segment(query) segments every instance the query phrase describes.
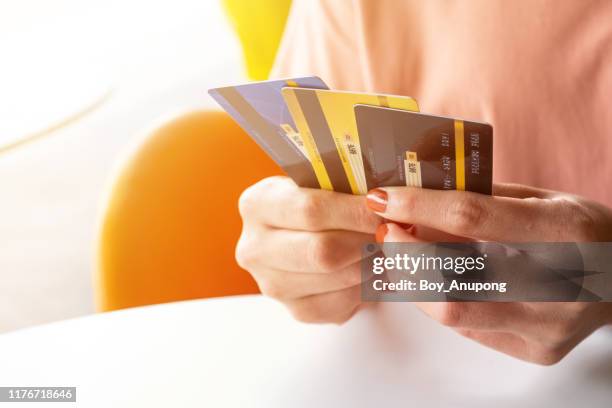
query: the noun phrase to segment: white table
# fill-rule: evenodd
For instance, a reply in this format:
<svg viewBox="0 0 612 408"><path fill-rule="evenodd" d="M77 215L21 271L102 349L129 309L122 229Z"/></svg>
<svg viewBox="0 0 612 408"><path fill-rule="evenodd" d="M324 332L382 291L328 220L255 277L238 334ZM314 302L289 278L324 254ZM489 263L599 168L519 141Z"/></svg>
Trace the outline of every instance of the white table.
<svg viewBox="0 0 612 408"><path fill-rule="evenodd" d="M435 323L407 303L386 303L360 313L344 326L302 324L295 322L278 303L256 296L250 296L168 304L86 317L0 335L0 386L76 386L78 407L158 407L335 407L402 406L539 407L610 406L612 399L612 334L607 331L596 332L557 366L542 367L522 362L484 348Z"/></svg>

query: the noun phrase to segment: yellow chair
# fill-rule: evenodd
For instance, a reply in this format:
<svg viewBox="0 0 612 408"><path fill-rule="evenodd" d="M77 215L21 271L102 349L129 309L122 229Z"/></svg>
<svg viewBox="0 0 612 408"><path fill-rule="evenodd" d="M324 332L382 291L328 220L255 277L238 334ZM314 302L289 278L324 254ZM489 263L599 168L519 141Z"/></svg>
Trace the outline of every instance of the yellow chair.
<svg viewBox="0 0 612 408"><path fill-rule="evenodd" d="M224 7L242 45L248 77L255 80L263 80L267 78L272 67L284 29L286 20L290 9L291 0L223 0Z"/></svg>
<svg viewBox="0 0 612 408"><path fill-rule="evenodd" d="M214 111L200 111L177 117L153 131L121 166L104 207L99 234L97 284L98 309L102 311L186 299L252 293L258 293L257 286L248 273L240 268L234 260L234 248L240 233L241 223L237 208L237 201L242 190L261 178L282 173L280 169L235 123L226 113Z"/></svg>

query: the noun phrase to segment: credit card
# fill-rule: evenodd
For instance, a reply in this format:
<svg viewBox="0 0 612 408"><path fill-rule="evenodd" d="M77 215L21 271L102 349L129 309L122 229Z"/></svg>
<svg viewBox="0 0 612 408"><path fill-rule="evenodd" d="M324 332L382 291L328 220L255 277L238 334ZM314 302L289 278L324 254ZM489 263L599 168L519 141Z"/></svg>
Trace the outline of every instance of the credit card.
<svg viewBox="0 0 612 408"><path fill-rule="evenodd" d="M314 188L324 188L329 186L322 185L318 182L313 167L308 158L306 147L281 94L281 89L285 87L297 87L327 89L326 85L319 77L304 77L289 79L258 82L241 85L210 89L209 93L250 136L299 186Z"/></svg>
<svg viewBox="0 0 612 408"><path fill-rule="evenodd" d="M465 190L490 195L492 191L492 166L493 130L491 125L484 123L387 108L375 107L361 104L354 107L364 161L366 180L369 189L384 186L409 186L445 190Z"/></svg>
<svg viewBox="0 0 612 408"><path fill-rule="evenodd" d="M354 105L363 104L418 111L418 104L413 98L402 96L362 93L315 89L306 89L302 87L287 87L282 90L283 96L300 132L303 136L305 145L309 146L310 159L320 183L328 182L334 191L356 194L366 194L368 190L364 169L360 141L354 113Z"/></svg>

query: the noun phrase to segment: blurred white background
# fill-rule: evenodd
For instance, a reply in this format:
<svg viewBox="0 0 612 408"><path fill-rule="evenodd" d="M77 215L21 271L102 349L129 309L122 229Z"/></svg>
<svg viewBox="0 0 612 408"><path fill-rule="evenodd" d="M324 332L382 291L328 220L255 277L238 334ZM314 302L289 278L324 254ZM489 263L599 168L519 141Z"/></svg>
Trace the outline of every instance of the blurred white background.
<svg viewBox="0 0 612 408"><path fill-rule="evenodd" d="M225 17L219 0L169 0L165 1L117 0L0 0L0 332L93 312L92 276L94 267L95 231L101 197L118 156L141 131L162 116L175 112L206 107L216 108L205 92L208 88L245 80L238 42ZM5 147L25 135L40 134L51 126L56 129L11 149Z"/></svg>

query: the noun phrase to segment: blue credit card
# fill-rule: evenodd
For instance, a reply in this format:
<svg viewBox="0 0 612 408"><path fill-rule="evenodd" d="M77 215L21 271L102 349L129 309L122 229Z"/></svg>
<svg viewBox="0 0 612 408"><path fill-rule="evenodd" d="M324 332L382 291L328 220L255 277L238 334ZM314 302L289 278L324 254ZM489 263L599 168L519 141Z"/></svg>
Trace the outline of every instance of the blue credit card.
<svg viewBox="0 0 612 408"><path fill-rule="evenodd" d="M209 93L223 108L278 165L300 186L304 187L319 188L320 186L312 166L305 152L303 142L282 96L282 89L289 86L305 88L328 89L326 85L319 77L307 77L267 81L210 89Z"/></svg>

